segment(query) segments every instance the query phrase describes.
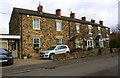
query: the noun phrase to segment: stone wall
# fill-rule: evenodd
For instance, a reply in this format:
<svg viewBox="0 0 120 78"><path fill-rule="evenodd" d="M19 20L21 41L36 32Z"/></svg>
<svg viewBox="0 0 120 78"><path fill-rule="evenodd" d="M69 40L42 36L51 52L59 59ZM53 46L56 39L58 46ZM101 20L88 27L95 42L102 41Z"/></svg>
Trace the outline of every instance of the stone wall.
<svg viewBox="0 0 120 78"><path fill-rule="evenodd" d="M111 52L115 53L116 52L120 52L120 48L111 48L112 51Z"/></svg>
<svg viewBox="0 0 120 78"><path fill-rule="evenodd" d="M20 19L19 15L14 13L15 14L11 14L13 15L10 20L9 27L9 34L12 35L20 35L20 21L19 23Z"/></svg>
<svg viewBox="0 0 120 78"><path fill-rule="evenodd" d="M93 37L93 38L97 36L97 26L93 26L93 31L92 29L93 34L88 34L88 24L82 24L81 22L80 27L80 33L77 33L76 30L76 22L72 22L64 20L55 19L42 17L38 16L29 15L29 17L26 16L28 15L23 15L13 14L13 18L12 16L9 26L10 24L9 30L10 28L10 34L20 35L21 37L20 41L19 42L19 47L20 53L18 54L28 53L32 55L34 57L39 57L39 54L34 50L33 39L34 38L40 38L40 48L39 52L45 50L51 46L51 45L55 45L56 43L56 38L62 38L63 44L67 44L70 42L68 41L70 37L74 36L78 36L78 40L79 38L83 39L89 37ZM33 29L33 18L39 18L40 20L40 30L37 30ZM56 21L62 21L62 31L56 31ZM75 42L72 42L70 43L71 47L70 49L73 49L73 46L75 49ZM102 31L102 34L106 34L103 32L106 32L104 26L101 31ZM70 28L70 32L69 34L69 30Z"/></svg>
<svg viewBox="0 0 120 78"><path fill-rule="evenodd" d="M76 52L63 54L59 54L55 55L53 61L56 61L67 60L79 58L83 58L88 57L101 55L110 54L110 49L108 48L104 48L106 49L101 49L101 51L97 50L93 51L86 51Z"/></svg>
<svg viewBox="0 0 120 78"><path fill-rule="evenodd" d="M39 54L35 52L37 51L34 50L33 39L34 38L40 38L40 48L42 48L38 51L42 51L45 50L51 46L54 45L56 45L56 38L62 38L63 44L67 44L68 39L69 41L69 37L68 33L69 35L68 23L67 21L54 19L41 17L31 16L29 18L25 15L23 15L22 18L22 46L23 50L22 48L23 53L27 53L26 52L30 54L34 57L39 57ZM32 19L35 18L40 18L40 30L37 30L33 29L33 21ZM56 31L56 21L62 21L62 31Z"/></svg>

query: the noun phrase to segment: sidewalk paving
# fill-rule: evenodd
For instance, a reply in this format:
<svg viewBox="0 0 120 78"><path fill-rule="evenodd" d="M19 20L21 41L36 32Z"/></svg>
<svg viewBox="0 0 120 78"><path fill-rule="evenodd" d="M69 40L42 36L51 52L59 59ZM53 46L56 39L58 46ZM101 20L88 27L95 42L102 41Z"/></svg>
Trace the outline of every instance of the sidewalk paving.
<svg viewBox="0 0 120 78"><path fill-rule="evenodd" d="M64 61L52 62L52 60L46 60L32 59L25 59L27 60L23 59L16 59L16 63L17 64L6 67L3 67L2 70L2 74L3 76L11 74L19 73L28 72L36 70L45 69L53 69L57 67L71 64L80 63L81 63L94 60L101 59L101 60L104 59L111 57L114 57L118 55L117 53L110 53L112 54L105 55L101 55L92 57L82 58L77 59L69 60Z"/></svg>
<svg viewBox="0 0 120 78"><path fill-rule="evenodd" d="M1 67L3 68L7 68L21 66L30 65L37 64L41 64L51 62L53 61L49 59L43 59L37 58L33 58L31 59L14 59L14 64L13 65L5 66Z"/></svg>

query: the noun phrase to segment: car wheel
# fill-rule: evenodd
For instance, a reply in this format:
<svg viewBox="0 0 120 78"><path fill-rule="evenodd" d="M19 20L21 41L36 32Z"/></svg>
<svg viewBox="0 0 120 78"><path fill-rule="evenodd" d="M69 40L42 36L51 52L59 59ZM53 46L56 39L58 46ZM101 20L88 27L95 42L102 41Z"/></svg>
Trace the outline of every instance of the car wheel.
<svg viewBox="0 0 120 78"><path fill-rule="evenodd" d="M68 50L66 53L70 53Z"/></svg>
<svg viewBox="0 0 120 78"><path fill-rule="evenodd" d="M11 63L11 66L14 62L13 60Z"/></svg>
<svg viewBox="0 0 120 78"><path fill-rule="evenodd" d="M50 59L54 60L52 59L54 59L54 55L56 54L50 54Z"/></svg>

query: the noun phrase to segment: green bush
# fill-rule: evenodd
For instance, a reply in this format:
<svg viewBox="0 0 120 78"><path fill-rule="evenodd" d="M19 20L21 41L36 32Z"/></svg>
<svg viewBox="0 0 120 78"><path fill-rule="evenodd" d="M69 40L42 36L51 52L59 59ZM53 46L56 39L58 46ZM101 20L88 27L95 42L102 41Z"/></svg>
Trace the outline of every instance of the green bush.
<svg viewBox="0 0 120 78"><path fill-rule="evenodd" d="M120 48L120 38L114 38L112 39L111 39L109 43L111 49L112 48Z"/></svg>

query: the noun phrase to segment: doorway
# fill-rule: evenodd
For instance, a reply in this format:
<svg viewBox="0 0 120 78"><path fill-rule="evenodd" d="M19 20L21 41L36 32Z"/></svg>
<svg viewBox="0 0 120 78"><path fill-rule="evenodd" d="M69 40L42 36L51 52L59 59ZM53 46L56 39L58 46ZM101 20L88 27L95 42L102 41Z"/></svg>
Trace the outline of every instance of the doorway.
<svg viewBox="0 0 120 78"><path fill-rule="evenodd" d="M17 41L13 40L12 41L12 54L14 58L18 58L18 46Z"/></svg>

